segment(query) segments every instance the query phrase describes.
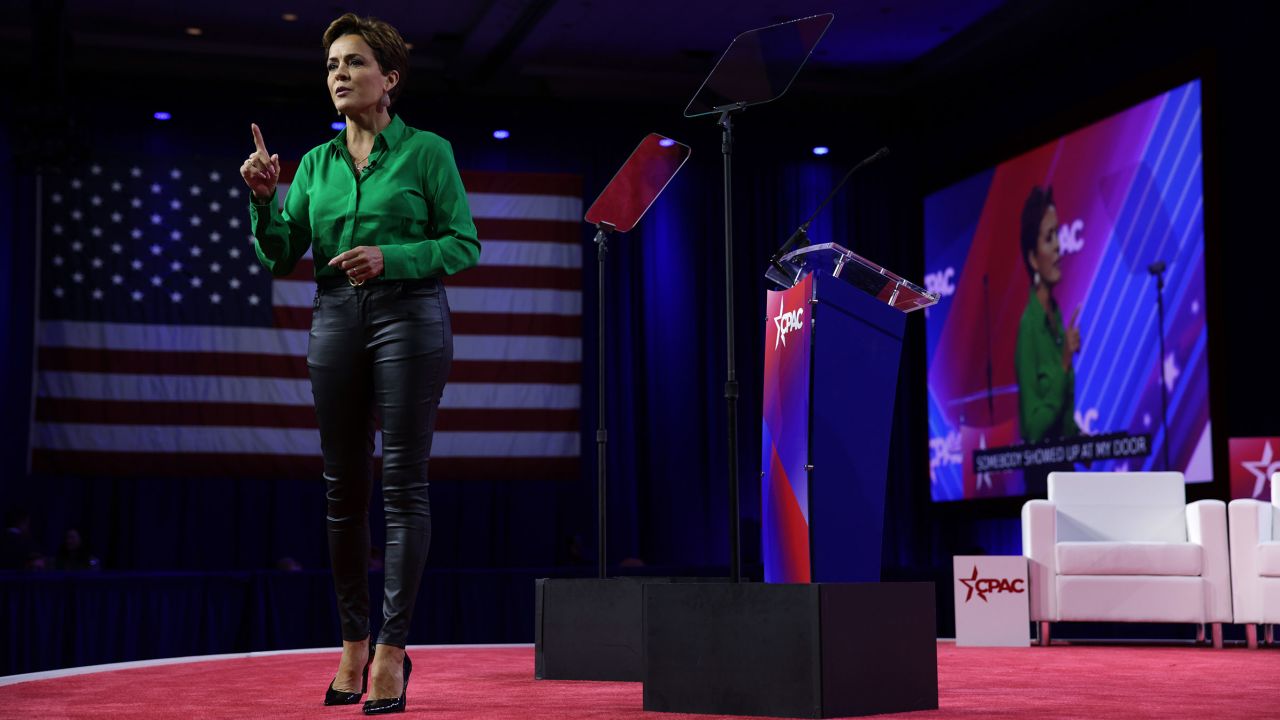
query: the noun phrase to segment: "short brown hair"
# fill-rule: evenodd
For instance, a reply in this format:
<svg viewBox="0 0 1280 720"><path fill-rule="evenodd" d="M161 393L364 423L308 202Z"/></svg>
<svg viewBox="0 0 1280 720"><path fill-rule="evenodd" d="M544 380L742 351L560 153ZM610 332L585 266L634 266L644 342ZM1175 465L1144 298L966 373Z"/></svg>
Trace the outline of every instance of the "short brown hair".
<svg viewBox="0 0 1280 720"><path fill-rule="evenodd" d="M371 48L382 73L387 76L392 70L399 72L399 80L390 92L390 100L396 101L405 83L408 71L408 51L401 35L393 26L386 22L372 17L361 17L353 13L346 13L333 21L323 35L323 45L327 54L333 43L341 37L352 34L361 36Z"/></svg>

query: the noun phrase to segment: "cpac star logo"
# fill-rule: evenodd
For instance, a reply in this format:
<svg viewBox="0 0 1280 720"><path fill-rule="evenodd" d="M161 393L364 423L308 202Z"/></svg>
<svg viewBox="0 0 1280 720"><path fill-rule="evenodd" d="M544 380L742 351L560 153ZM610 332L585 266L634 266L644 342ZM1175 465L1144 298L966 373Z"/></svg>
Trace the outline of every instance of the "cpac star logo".
<svg viewBox="0 0 1280 720"><path fill-rule="evenodd" d="M1254 461L1243 461L1242 466L1255 476L1255 485L1251 497L1257 498L1261 497L1267 480L1272 474L1280 470L1280 461L1273 462L1273 451L1269 440L1264 446L1261 459Z"/></svg>
<svg viewBox="0 0 1280 720"><path fill-rule="evenodd" d="M779 346L779 342L784 348L786 345L785 335L790 332L802 329L802 320L804 309L800 308L789 312L785 311L785 297L780 302L778 317L773 318L777 331L775 342L775 351Z"/></svg>
<svg viewBox="0 0 1280 720"><path fill-rule="evenodd" d="M1024 581L1020 578L1012 580L1005 578L979 578L978 569L975 565L969 578L957 578L968 590L965 600L967 604L976 592L980 600L988 602L986 595L990 593L1011 593L1020 594L1025 592Z"/></svg>

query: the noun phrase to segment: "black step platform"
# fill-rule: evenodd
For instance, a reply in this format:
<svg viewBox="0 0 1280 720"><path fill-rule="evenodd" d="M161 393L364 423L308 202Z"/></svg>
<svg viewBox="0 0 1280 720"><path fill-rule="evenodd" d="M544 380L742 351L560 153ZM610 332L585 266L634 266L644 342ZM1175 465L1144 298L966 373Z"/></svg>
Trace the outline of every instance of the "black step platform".
<svg viewBox="0 0 1280 720"><path fill-rule="evenodd" d="M603 579L537 579L535 589L535 678L561 680L642 681L643 675L642 587L651 584L721 582L723 578L648 577L619 577Z"/></svg>
<svg viewBox="0 0 1280 720"><path fill-rule="evenodd" d="M933 709L938 707L934 587L932 583L885 583L791 585L751 583L652 584L644 586L644 711L821 718Z"/></svg>

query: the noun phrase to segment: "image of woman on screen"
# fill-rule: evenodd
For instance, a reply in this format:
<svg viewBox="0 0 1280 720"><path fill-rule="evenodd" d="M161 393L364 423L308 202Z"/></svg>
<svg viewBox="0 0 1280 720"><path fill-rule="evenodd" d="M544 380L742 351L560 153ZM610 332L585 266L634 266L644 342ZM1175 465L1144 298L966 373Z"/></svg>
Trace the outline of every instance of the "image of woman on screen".
<svg viewBox="0 0 1280 720"><path fill-rule="evenodd" d="M1025 268L1031 280L1029 295L1018 329L1015 363L1019 394L1019 425L1023 441L1029 443L1077 436L1079 431L1074 419L1075 376L1072 359L1081 347L1077 306L1069 325L1064 325L1062 313L1052 291L1062 281L1061 258L1057 233L1058 219L1051 187L1033 187L1024 205L1021 220L1020 245ZM1028 490L1034 484L1028 476Z"/></svg>

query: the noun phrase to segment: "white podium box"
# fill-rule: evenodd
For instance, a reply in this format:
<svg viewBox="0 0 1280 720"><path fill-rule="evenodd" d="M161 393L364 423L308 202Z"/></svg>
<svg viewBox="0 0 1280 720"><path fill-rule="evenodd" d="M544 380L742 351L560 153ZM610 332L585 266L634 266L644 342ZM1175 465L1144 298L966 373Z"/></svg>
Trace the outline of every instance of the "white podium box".
<svg viewBox="0 0 1280 720"><path fill-rule="evenodd" d="M1029 605L1027 591L1027 562L1025 556L955 556L953 560L956 646L977 646L1026 647L1030 646Z"/></svg>

